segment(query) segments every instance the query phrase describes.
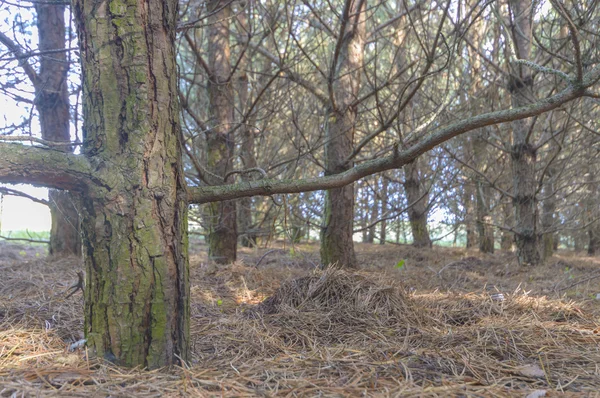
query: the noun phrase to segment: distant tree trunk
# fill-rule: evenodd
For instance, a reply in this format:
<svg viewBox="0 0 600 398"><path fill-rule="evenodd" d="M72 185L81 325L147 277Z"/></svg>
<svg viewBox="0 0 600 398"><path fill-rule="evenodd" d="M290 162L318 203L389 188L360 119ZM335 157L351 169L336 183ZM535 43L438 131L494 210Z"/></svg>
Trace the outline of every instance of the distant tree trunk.
<svg viewBox="0 0 600 398"><path fill-rule="evenodd" d="M208 87L209 95L210 131L207 132L207 161L208 169L213 173L223 179L231 169L234 149L234 141L232 132L234 111L234 98L232 86L230 79L231 75L229 28L231 16L231 2L224 0L208 0L207 5L209 14L208 21L208 60L210 71ZM225 201L207 204L209 231L209 258L219 263L224 264L236 261L237 247L237 236L236 201Z"/></svg>
<svg viewBox="0 0 600 398"><path fill-rule="evenodd" d="M586 220L589 225L587 229L588 241L588 248L587 252L589 256L594 256L600 253L600 185L597 180L598 178L597 169L594 164L589 164L587 172L587 220ZM593 159L593 153L592 155L588 149L589 159Z"/></svg>
<svg viewBox="0 0 600 398"><path fill-rule="evenodd" d="M367 243L374 243L376 228L376 224L374 224L377 220L379 216L379 202L377 190L378 185L377 182L377 177L375 176L373 180L372 190L370 190L372 199L368 204L368 208L370 211L368 222L370 226L368 229L367 238Z"/></svg>
<svg viewBox="0 0 600 398"><path fill-rule="evenodd" d="M479 239L479 250L484 253L494 253L494 232L492 224L492 218L490 212L490 202L492 195L491 188L482 176L478 175L476 179L477 227ZM474 138L473 147L474 156L476 164L480 167L484 165L486 159L485 155L486 147L486 143L479 134Z"/></svg>
<svg viewBox="0 0 600 398"><path fill-rule="evenodd" d="M360 0L350 0L348 19L345 31L338 33L343 39L335 68L335 78L333 83L333 94L335 102L328 111L325 151L325 162L326 174L337 174L348 170L353 167L353 162L346 161L353 149L353 144L357 111L355 103L359 90L363 63L365 40L365 2ZM354 188L351 184L345 187L327 190L324 208L324 220L321 236L321 260L324 265L335 264L340 267L354 268L358 267L353 244Z"/></svg>
<svg viewBox="0 0 600 398"><path fill-rule="evenodd" d="M418 166L418 159L404 166L405 177L404 186L407 196L408 203L412 205L408 210L408 215L413 237L413 246L418 247L431 247L432 243L429 234L427 222L428 212L428 194L422 189Z"/></svg>
<svg viewBox="0 0 600 398"><path fill-rule="evenodd" d="M385 218L387 214L388 200L388 186L389 182L385 175L382 175L381 182L382 182L381 197L381 215L383 219L380 224L380 244L383 245L386 243L387 235L387 221Z"/></svg>
<svg viewBox="0 0 600 398"><path fill-rule="evenodd" d="M543 242L542 255L544 261L551 257L554 251L555 241L554 243L555 234L552 230L555 226L556 198L554 187L554 177L556 172L551 166L547 170L543 185L543 192L545 197L542 204L542 217L541 221L543 233Z"/></svg>
<svg viewBox="0 0 600 398"><path fill-rule="evenodd" d="M75 0L72 5L78 22L79 43L82 55L84 131L82 151L94 170L93 179L100 182L89 184L81 203L82 225L86 272L84 329L89 353L123 366L159 368L189 360L190 348L189 274L187 248L187 190L182 166L177 88L177 70L174 45L178 3L174 0L151 0L126 4Z"/></svg>
<svg viewBox="0 0 600 398"><path fill-rule="evenodd" d="M475 229L475 202L473 199L473 186L470 182L464 185L463 192L463 205L465 209L465 218L464 220L466 232L466 248L471 248L476 246L477 242L477 237Z"/></svg>
<svg viewBox="0 0 600 398"><path fill-rule="evenodd" d="M537 187L535 175L536 154L535 147L529 141L530 122L526 119L511 122L512 130L512 141L511 156L514 191L515 225L515 238L518 260L521 265L534 266L541 262L537 224L537 204L536 191ZM529 59L532 38L531 31L531 2L527 0L509 0L512 18L512 39L516 53L515 56L520 59ZM533 78L527 67L517 66L511 73L509 85L511 96L512 106L516 108L529 105L533 96Z"/></svg>
<svg viewBox="0 0 600 398"><path fill-rule="evenodd" d="M514 241L514 236L512 232L508 230L504 229L501 233L501 249L508 251L512 250L513 245ZM511 207L507 202L503 202L501 206L503 218L503 223L505 226L512 225L512 219L514 214L512 211Z"/></svg>
<svg viewBox="0 0 600 398"><path fill-rule="evenodd" d="M35 102L39 115L42 138L49 141L59 141L66 142L70 141L70 112L68 88L67 83L69 64L67 58L67 51L42 56L40 62L40 72L37 80L34 84L36 97ZM49 252L54 255L71 255L82 256L82 247L78 213L75 199L69 192L50 189L49 194L49 199L51 214L51 226ZM36 4L37 20L37 26L39 34L39 48L40 52L65 49L66 45L64 15L66 6L55 4ZM60 146L57 150L72 151L71 146Z"/></svg>

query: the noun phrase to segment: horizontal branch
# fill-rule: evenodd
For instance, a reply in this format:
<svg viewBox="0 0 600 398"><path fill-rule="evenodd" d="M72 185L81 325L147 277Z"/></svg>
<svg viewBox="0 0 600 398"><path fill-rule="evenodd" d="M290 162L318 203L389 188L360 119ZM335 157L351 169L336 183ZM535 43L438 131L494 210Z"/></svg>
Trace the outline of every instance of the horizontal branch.
<svg viewBox="0 0 600 398"><path fill-rule="evenodd" d="M78 191L83 190L94 180L92 167L84 157L51 149L23 145L21 144L0 142L0 183L26 183L53 188Z"/></svg>
<svg viewBox="0 0 600 398"><path fill-rule="evenodd" d="M378 159L367 161L345 172L333 175L299 180L280 180L266 179L258 181L247 181L234 184L218 186L192 187L188 188L188 198L190 203L204 203L227 200L251 196L296 193L337 188L350 184L364 177L387 170L399 168L409 163L427 151L450 139L467 132L484 127L496 124L509 122L534 116L553 110L574 99L584 96L586 88L594 84L600 77L600 66L588 73L581 83L569 85L565 90L553 96L519 108L497 111L471 117L438 129L423 138L407 149L400 151L396 145L391 155Z"/></svg>

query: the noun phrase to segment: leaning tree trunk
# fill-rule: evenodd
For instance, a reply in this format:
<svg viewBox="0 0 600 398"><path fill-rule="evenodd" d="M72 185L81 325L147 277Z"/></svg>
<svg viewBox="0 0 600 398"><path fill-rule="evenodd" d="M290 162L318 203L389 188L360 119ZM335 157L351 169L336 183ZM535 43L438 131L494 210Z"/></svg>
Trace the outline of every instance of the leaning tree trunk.
<svg viewBox="0 0 600 398"><path fill-rule="evenodd" d="M404 186L409 206L408 215L413 237L413 246L418 247L432 247L432 242L429 233L427 224L428 206L428 194L422 191L417 163L418 159L404 166L405 176Z"/></svg>
<svg viewBox="0 0 600 398"><path fill-rule="evenodd" d="M537 202L536 193L537 187L535 175L536 153L535 148L530 141L530 129L531 125L527 118L511 122L512 130L512 141L511 156L514 193L515 227L515 239L517 250L517 257L520 264L535 266L541 262L537 224ZM510 0L513 21L512 28L512 38L516 53L515 56L520 59L529 59L530 53L532 36L531 31L531 2L527 0ZM512 106L516 108L529 105L533 96L533 78L531 74L526 74L526 67L518 66L511 71L509 86Z"/></svg>
<svg viewBox="0 0 600 398"><path fill-rule="evenodd" d="M328 111L325 151L325 168L328 175L341 173L353 168L353 162L346 160L352 153L357 111L355 103L359 90L363 63L365 40L365 2L360 0L349 0L350 6L345 31L338 33L343 39L335 68L335 73L333 85L333 94L335 102ZM321 260L323 265L335 264L340 267L354 268L358 266L353 243L354 197L354 186L350 184L341 188L330 189L326 193L326 198L324 206L324 217L321 235Z"/></svg>
<svg viewBox="0 0 600 398"><path fill-rule="evenodd" d="M85 307L85 335L91 353L121 365L157 368L189 359L189 275L187 249L187 196L181 161L179 114L177 94L177 72L174 47L178 2L174 0L153 0L129 3L74 0L73 7L77 17L83 69L84 154L95 170L94 177L98 182L89 186L82 201L82 225L86 272Z"/></svg>
<svg viewBox="0 0 600 398"><path fill-rule="evenodd" d="M232 132L234 111L234 95L230 80L231 76L229 29L231 14L231 3L227 0L210 0L207 4L209 13L208 22L208 53L210 74L208 87L209 95L209 108L211 129L207 133L207 164L210 171L221 178L224 184L227 172L231 171L234 147L234 141ZM207 207L209 230L209 258L219 263L226 264L236 260L237 248L237 236L236 201L228 201L209 203Z"/></svg>
<svg viewBox="0 0 600 398"><path fill-rule="evenodd" d="M41 57L40 66L40 72L34 85L36 97L35 102L39 115L42 138L48 141L55 141L66 142L70 141L70 120L69 97L67 83L69 65L66 51L60 51ZM79 216L75 203L75 198L66 191L62 191L51 189L49 193L49 199L51 214L51 226L49 252L54 255L81 255L81 238L79 224ZM37 25L39 36L39 50L43 53L44 51L65 49L65 6L57 4L40 4L35 5L37 16ZM73 150L70 146L59 146L57 150L68 151Z"/></svg>

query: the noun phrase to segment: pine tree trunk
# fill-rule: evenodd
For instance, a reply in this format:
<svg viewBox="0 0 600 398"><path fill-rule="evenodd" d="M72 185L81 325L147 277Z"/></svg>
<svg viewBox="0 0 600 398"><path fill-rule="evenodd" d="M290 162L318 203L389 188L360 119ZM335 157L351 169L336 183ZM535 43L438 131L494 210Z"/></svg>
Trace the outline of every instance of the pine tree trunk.
<svg viewBox="0 0 600 398"><path fill-rule="evenodd" d="M35 105L39 113L40 127L43 139L50 141L59 141L66 142L70 141L70 114L67 81L69 66L67 58L67 52L57 52L49 56L42 56L40 62L40 72L37 80L34 84L36 95ZM76 199L66 191L49 190L49 199L51 214L51 226L49 252L53 255L72 255L81 256L81 237L79 225L79 216L76 204ZM39 34L39 51L43 51L65 49L65 6L56 4L36 4L37 20L37 26ZM71 146L60 146L57 150L72 151Z"/></svg>
<svg viewBox="0 0 600 398"><path fill-rule="evenodd" d="M372 200L369 204L370 212L368 222L370 226L368 229L367 238L367 243L373 244L374 242L376 230L376 224L374 224L377 220L379 216L379 200L377 196L377 179L375 176L373 183L373 187L372 185L373 190L371 190L372 196Z"/></svg>
<svg viewBox="0 0 600 398"><path fill-rule="evenodd" d="M189 274L187 250L187 194L182 166L174 41L178 2L174 0L152 0L124 5L118 2L103 3L74 0L73 7L77 17L83 74L84 145L82 150L91 165L95 165L95 177L102 183L89 187L81 204L82 225L86 272L85 305L85 333L90 354L109 360L120 365L157 368L189 360L190 342Z"/></svg>
<svg viewBox="0 0 600 398"><path fill-rule="evenodd" d="M332 104L328 112L325 147L325 162L326 174L337 174L348 170L353 167L353 162L347 162L348 156L352 153L357 110L354 104L357 97L360 85L363 63L365 40L365 2L358 0L350 0L349 20L346 26L346 31L338 33L345 39L341 44L333 86L333 94L335 98L335 110ZM341 188L327 190L324 208L324 219L321 235L321 260L323 265L335 264L339 267L355 268L358 266L354 250L353 239L354 204L354 188L352 184Z"/></svg>
<svg viewBox="0 0 600 398"><path fill-rule="evenodd" d="M541 256L539 248L539 239L537 227L537 208L535 168L536 158L535 148L529 141L530 122L526 119L511 122L512 130L512 143L511 154L514 194L515 224L515 238L518 262L522 265L535 266L541 262ZM531 3L526 0L510 0L510 6L513 19L512 30L513 42L518 59L529 59L532 38L531 33ZM513 108L516 108L529 105L533 96L533 78L526 67L518 66L511 73L509 88Z"/></svg>
<svg viewBox="0 0 600 398"><path fill-rule="evenodd" d="M417 162L418 159L413 162L404 166L405 176L404 188L406 192L408 203L412 205L408 210L409 220L413 237L413 246L418 247L431 247L432 243L430 238L427 224L428 202L428 195L422 190Z"/></svg>
<svg viewBox="0 0 600 398"><path fill-rule="evenodd" d="M554 179L555 171L551 166L547 171L544 181L543 192L545 197L542 204L542 221L541 219L543 234L543 238L542 256L544 261L550 258L554 251L555 242L554 241L556 234L551 230L555 227L556 195L554 189Z"/></svg>
<svg viewBox="0 0 600 398"><path fill-rule="evenodd" d="M484 253L494 253L494 232L492 224L492 218L490 212L490 203L492 195L491 188L487 183L483 177L478 175L475 180L476 182L476 198L477 220L477 228L479 240L479 250ZM473 148L474 156L476 164L480 167L485 164L485 158L486 144L480 135L474 137Z"/></svg>
<svg viewBox="0 0 600 398"><path fill-rule="evenodd" d="M234 108L234 95L230 80L231 68L230 57L229 26L231 18L231 2L227 0L210 0L207 4L209 14L208 21L208 60L210 71L208 88L209 98L210 130L207 134L207 166L210 171L223 179L232 168L232 163L234 148L234 140L231 131L233 126ZM223 264L230 263L236 260L237 250L237 226L236 201L225 201L207 204L207 218L209 225L209 257L216 262Z"/></svg>
<svg viewBox="0 0 600 398"><path fill-rule="evenodd" d="M386 243L387 235L387 220L385 220L386 215L387 211L388 197L388 186L389 182L385 175L382 175L382 179L381 202L381 215L383 219L380 224L380 244L383 245Z"/></svg>

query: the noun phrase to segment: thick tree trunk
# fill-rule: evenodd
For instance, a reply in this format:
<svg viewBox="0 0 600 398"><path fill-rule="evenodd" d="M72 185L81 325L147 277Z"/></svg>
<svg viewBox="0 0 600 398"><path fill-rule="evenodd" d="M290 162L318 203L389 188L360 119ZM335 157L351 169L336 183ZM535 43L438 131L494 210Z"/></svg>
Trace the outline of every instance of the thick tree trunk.
<svg viewBox="0 0 600 398"><path fill-rule="evenodd" d="M352 168L354 163L346 161L352 152L357 110L354 104L359 92L363 63L365 40L365 19L364 10L366 2L359 0L349 0L350 4L347 23L345 31L338 33L343 39L335 68L335 74L333 84L333 94L335 101L328 110L325 151L325 166L327 175L341 173ZM353 239L354 204L354 188L352 184L340 188L327 190L324 208L324 219L321 234L321 260L323 265L335 264L339 267L354 268L358 266L354 250Z"/></svg>
<svg viewBox="0 0 600 398"><path fill-rule="evenodd" d="M98 184L89 186L82 201L82 225L86 272L85 307L85 333L90 353L121 365L157 368L189 359L189 275L187 249L187 194L181 162L179 114L177 95L177 75L174 46L178 2L174 0L131 3L107 2L103 3L75 0L73 6L79 23L78 30L82 56L84 107L84 141L83 152L95 171Z"/></svg>
<svg viewBox="0 0 600 398"><path fill-rule="evenodd" d="M209 14L208 21L208 55L210 72L208 88L209 94L210 131L207 132L207 166L210 171L223 179L231 169L234 149L234 140L231 131L233 126L234 108L234 97L231 80L230 46L229 37L229 27L231 16L231 2L227 0L210 0L207 4ZM237 234L236 201L211 202L207 207L207 218L209 226L209 258L219 263L224 264L236 261L237 247Z"/></svg>
<svg viewBox="0 0 600 398"><path fill-rule="evenodd" d="M537 227L537 208L535 168L536 158L535 148L530 142L530 122L526 119L511 122L512 130L512 143L511 154L514 194L515 226L515 238L518 262L522 265L536 266L541 262L541 256L539 248L539 239ZM512 29L513 42L517 58L528 59L530 54L531 44L531 2L526 0L510 0L510 7L513 20ZM528 73L525 67L517 66L511 73L509 88L513 108L529 105L533 96L533 77Z"/></svg>
<svg viewBox="0 0 600 398"><path fill-rule="evenodd" d="M404 187L406 192L408 203L412 205L408 210L408 214L413 238L413 246L418 247L431 247L432 243L430 237L427 224L428 208L428 194L422 190L417 162L418 159L413 162L404 166L405 176Z"/></svg>
<svg viewBox="0 0 600 398"><path fill-rule="evenodd" d="M39 113L40 127L43 139L50 141L57 141L66 142L70 141L70 120L69 97L67 83L69 64L67 58L67 52L57 52L41 57L39 78L34 83L36 95L35 103ZM67 192L55 190L49 190L49 199L51 214L51 226L49 252L54 255L81 255L81 237L79 225L79 217L74 198ZM39 36L39 51L43 51L65 49L65 6L54 4L36 4L37 20L37 25ZM57 149L64 151L72 151L70 146L62 146Z"/></svg>

